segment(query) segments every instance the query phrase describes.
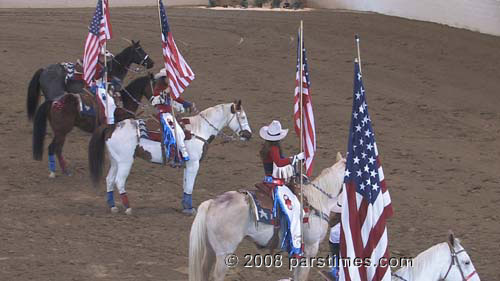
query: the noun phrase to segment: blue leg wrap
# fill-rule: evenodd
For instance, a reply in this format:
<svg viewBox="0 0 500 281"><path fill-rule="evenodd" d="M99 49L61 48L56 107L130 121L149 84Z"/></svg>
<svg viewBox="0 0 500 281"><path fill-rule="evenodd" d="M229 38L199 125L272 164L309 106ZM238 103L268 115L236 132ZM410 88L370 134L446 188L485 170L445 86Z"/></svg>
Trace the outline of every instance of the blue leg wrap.
<svg viewBox="0 0 500 281"><path fill-rule="evenodd" d="M108 193L107 191L107 203L109 207L114 207L115 205L114 196L113 191L109 191Z"/></svg>
<svg viewBox="0 0 500 281"><path fill-rule="evenodd" d="M48 155L49 163L49 169L51 172L55 172L56 168L56 163L55 156L54 154L50 154Z"/></svg>
<svg viewBox="0 0 500 281"><path fill-rule="evenodd" d="M170 127L166 122L162 115L161 118L160 117L163 133L163 143L165 146L165 150L166 158L170 160L172 155L170 154L171 150L171 148L176 146L176 141L173 133ZM175 154L174 157L175 159Z"/></svg>
<svg viewBox="0 0 500 281"><path fill-rule="evenodd" d="M192 209L192 195L190 194L183 193L183 197L182 204L184 209Z"/></svg>

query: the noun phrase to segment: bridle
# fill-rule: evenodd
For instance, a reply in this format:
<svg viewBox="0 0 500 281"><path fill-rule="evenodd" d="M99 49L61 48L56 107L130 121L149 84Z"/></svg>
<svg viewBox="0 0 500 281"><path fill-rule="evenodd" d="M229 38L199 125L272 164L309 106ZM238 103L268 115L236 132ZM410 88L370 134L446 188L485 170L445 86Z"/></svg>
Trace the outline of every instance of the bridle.
<svg viewBox="0 0 500 281"><path fill-rule="evenodd" d="M225 141L229 141L234 140L238 137L243 130L243 126L248 124L247 122L243 123L242 124L241 117L241 111L235 109L235 113L232 113L232 117L229 120L223 127L225 127L229 125L235 117L238 122L239 128L235 131L233 131L231 135L229 135L225 134L222 130L213 125L202 113L199 113L199 115L208 125L214 129L217 133L216 135L221 135L224 139Z"/></svg>
<svg viewBox="0 0 500 281"><path fill-rule="evenodd" d="M445 281L450 272L452 267L455 265L457 266L461 274L462 280L463 281L467 281L473 277L477 273L475 270L472 272L467 276L465 276L458 259L458 254L459 254L466 251L462 248L461 250L457 251L454 250L454 247L447 243L449 247L451 255L451 261L447 271L444 277L439 280L444 281ZM396 274L397 273L392 273L392 277L393 276L403 281L410 281L406 279Z"/></svg>
<svg viewBox="0 0 500 281"><path fill-rule="evenodd" d="M447 271L445 275L441 280L445 281L453 266L456 265L458 268L460 272L463 281L467 281L473 277L477 272L475 270L468 275L466 277L461 267L458 258L458 254L459 254L466 251L463 247L460 251L455 251L454 247L448 243L447 243L449 247L451 255L451 261Z"/></svg>
<svg viewBox="0 0 500 281"><path fill-rule="evenodd" d="M123 67L127 70L136 73L141 73L145 71L146 71L145 66L144 64L149 57L149 55L148 54L144 52L145 54L143 58L139 64L138 65L145 67L139 70L133 69L128 66L122 64L122 63L115 59L115 56L111 54L112 60L114 61ZM136 54L140 55L139 50L142 49L140 46L132 49L136 52Z"/></svg>

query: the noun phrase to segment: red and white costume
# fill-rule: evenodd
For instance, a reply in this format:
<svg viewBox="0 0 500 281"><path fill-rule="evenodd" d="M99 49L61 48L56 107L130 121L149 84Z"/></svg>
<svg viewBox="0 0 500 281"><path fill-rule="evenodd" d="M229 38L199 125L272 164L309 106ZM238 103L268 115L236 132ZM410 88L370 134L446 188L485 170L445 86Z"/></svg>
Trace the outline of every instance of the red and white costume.
<svg viewBox="0 0 500 281"><path fill-rule="evenodd" d="M180 97L176 98L171 95L170 87L164 83L159 83L155 86L151 100L152 105L154 105L158 112L159 118L164 120L165 123L169 125L172 131L176 141L177 147L185 161L189 161L189 156L184 142L185 136L184 132L172 114L172 106L174 106L175 110L179 112L184 112L184 107L190 107L191 104ZM166 75L163 69L159 73L155 75L155 78L160 79L164 79Z"/></svg>
<svg viewBox="0 0 500 281"><path fill-rule="evenodd" d="M301 242L301 206L299 201L296 196L285 184L294 174L293 164L298 160L304 160L303 153L295 156L291 159L282 155L278 142L286 136L288 129L282 130L280 122L275 120L268 126L261 127L260 136L265 140L271 142L268 150L267 155L263 155L263 164L266 176L263 182L275 185L273 192L274 200L274 209L273 211L276 217L278 204L283 215L287 217L289 229L289 245L283 245L288 249L290 256L295 255L302 255Z"/></svg>

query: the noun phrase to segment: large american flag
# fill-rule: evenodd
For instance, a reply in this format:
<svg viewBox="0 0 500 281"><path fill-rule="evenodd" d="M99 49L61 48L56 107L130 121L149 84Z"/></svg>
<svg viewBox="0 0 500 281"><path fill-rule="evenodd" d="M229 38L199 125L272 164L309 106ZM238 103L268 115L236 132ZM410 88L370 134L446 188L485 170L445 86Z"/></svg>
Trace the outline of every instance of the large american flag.
<svg viewBox="0 0 500 281"><path fill-rule="evenodd" d="M302 122L304 130L303 133L303 149L305 153L305 163L307 176L311 176L312 174L314 156L316 149L316 141L315 126L310 87L311 86L308 69L308 64L305 46L302 51L303 55L303 77L302 100L303 98L302 107L303 115ZM300 56L301 52L300 47L301 44L300 31L298 36L297 55L296 85L294 95L294 115L295 131L300 138L301 121L300 98Z"/></svg>
<svg viewBox="0 0 500 281"><path fill-rule="evenodd" d="M111 39L112 35L112 29L111 27L108 0L98 0L95 13L89 27L89 33L86 39L83 58L83 77L87 84L90 84L95 75L99 54L107 39Z"/></svg>
<svg viewBox="0 0 500 281"><path fill-rule="evenodd" d="M176 98L179 96L195 77L193 72L182 56L177 47L169 27L167 17L164 6L161 0L159 0L159 9L162 32L162 42L163 56L168 79L168 82L172 92Z"/></svg>
<svg viewBox="0 0 500 281"><path fill-rule="evenodd" d="M348 150L344 184L344 191L341 220L341 257L350 259L352 263L355 258L371 258L370 266L346 266L341 269L340 280L366 281L391 280L390 267L379 264L380 258L389 258L388 241L386 219L392 215L391 198L387 189L375 139L370 117L367 106L365 89L363 85L359 64L355 61L353 103L352 118L348 144Z"/></svg>

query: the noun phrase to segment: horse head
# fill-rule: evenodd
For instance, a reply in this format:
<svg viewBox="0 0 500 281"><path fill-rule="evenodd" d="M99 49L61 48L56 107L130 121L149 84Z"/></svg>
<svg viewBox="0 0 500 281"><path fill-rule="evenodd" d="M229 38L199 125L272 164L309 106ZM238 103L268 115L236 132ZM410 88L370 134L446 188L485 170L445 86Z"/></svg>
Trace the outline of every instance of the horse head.
<svg viewBox="0 0 500 281"><path fill-rule="evenodd" d="M131 62L146 67L147 69L151 69L154 65L154 62L144 50L140 44L140 40L136 42L132 39L130 48L133 50L131 60Z"/></svg>
<svg viewBox="0 0 500 281"><path fill-rule="evenodd" d="M459 239L455 238L454 234L450 231L448 236L448 240L447 242L450 253L449 254L449 265L442 274L442 280L451 281L480 281L479 275L477 273L469 255L461 244Z"/></svg>
<svg viewBox="0 0 500 281"><path fill-rule="evenodd" d="M234 102L231 106L231 112L233 115L230 120L228 124L229 128L235 133L239 135L241 140L248 141L252 136L252 132L248 121L247 116L241 104L241 100L239 100Z"/></svg>

